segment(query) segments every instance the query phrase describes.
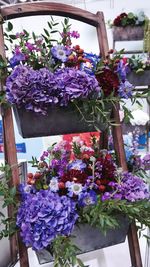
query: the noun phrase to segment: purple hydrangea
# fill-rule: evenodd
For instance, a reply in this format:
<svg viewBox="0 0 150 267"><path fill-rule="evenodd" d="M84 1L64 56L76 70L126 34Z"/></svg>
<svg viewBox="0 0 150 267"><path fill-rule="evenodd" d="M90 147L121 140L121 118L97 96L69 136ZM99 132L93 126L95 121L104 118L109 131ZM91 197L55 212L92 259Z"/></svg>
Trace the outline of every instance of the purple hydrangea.
<svg viewBox="0 0 150 267"><path fill-rule="evenodd" d="M62 68L64 69L60 69L55 72L55 76L58 88L61 93L60 96L60 102L62 106L64 105L68 105L68 103L76 99L80 99L81 100L97 96L100 96L100 87L99 87L97 79L93 76L90 75L83 71L75 69L76 68Z"/></svg>
<svg viewBox="0 0 150 267"><path fill-rule="evenodd" d="M60 196L56 193L54 193L49 190L41 190L34 194L28 193L25 198L22 202L19 208L17 216L17 225L20 229L22 238L26 246L32 246L33 249L38 250L42 249L47 246L59 235L63 235L68 236L72 231L76 221L78 217L76 210L76 205L71 199L66 196Z"/></svg>
<svg viewBox="0 0 150 267"><path fill-rule="evenodd" d="M146 184L140 177L136 176L129 172L126 172L122 174L122 178L120 183L114 183L113 185L109 183L113 190L110 192L105 192L103 196L102 197L102 201L104 201L108 199L119 199L126 200L132 202L144 199L150 199L150 195Z"/></svg>
<svg viewBox="0 0 150 267"><path fill-rule="evenodd" d="M150 154L147 154L143 157L142 162L143 166L145 170L150 170Z"/></svg>
<svg viewBox="0 0 150 267"><path fill-rule="evenodd" d="M12 104L16 104L18 108L19 107L23 107L28 110L30 110L44 114L46 114L47 106L50 104L54 104L58 103L58 92L57 87L55 81L54 74L47 69L46 68L42 68L39 70L34 70L30 67L20 65L15 68L11 74L7 79L6 84L6 94L8 101Z"/></svg>
<svg viewBox="0 0 150 267"><path fill-rule="evenodd" d="M47 112L48 106L58 104L62 106L67 105L72 101L76 99L86 99L94 97L95 95L97 96L100 91L96 78L87 74L83 71L78 70L74 68L67 68L61 69L52 74L47 68L42 68L39 70L34 70L30 67L21 65L19 65L12 71L11 75L7 78L6 85L6 95L7 99L11 104L15 104L19 108L23 107L27 110L30 110L45 115Z"/></svg>

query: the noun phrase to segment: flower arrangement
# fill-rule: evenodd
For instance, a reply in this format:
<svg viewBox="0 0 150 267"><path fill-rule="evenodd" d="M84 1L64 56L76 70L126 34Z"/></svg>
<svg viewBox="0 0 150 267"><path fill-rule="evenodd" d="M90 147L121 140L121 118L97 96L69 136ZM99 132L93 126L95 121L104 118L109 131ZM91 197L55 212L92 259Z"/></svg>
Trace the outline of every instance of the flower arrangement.
<svg viewBox="0 0 150 267"><path fill-rule="evenodd" d="M140 74L141 72L141 74L146 70L150 70L150 59L148 55L144 54L145 55L133 55L130 57L129 57L127 61L128 61L128 64L129 70L133 71L138 74Z"/></svg>
<svg viewBox="0 0 150 267"><path fill-rule="evenodd" d="M142 11L137 14L131 13L133 12L126 13L122 13L115 18L112 24L112 26L122 27L131 26L143 26L145 24L146 18L146 17L143 11Z"/></svg>
<svg viewBox="0 0 150 267"><path fill-rule="evenodd" d="M27 247L31 246L35 250L40 250L50 245L54 258L54 266L74 266L76 263L79 267L85 265L76 257L77 249L72 243L71 234L75 225L79 223L87 223L100 229L105 232L110 228L119 227L118 223L118 213L128 217L130 221L135 220L150 227L150 207L148 187L143 179L130 172L122 172L122 170L117 168L115 160L111 154L105 150L99 151L98 141L93 135L91 141L91 145L87 146L80 138L75 138L71 144L67 142L61 142L52 146L42 153L39 161L35 158L31 161L32 166L37 167L36 173L29 173L27 179L27 184L21 184L20 189L22 199L17 216L17 225L20 229L23 241Z"/></svg>
<svg viewBox="0 0 150 267"><path fill-rule="evenodd" d="M105 60L96 55L91 53L87 53L77 45L73 46L72 42L72 38L79 38L80 34L76 31L71 31L69 21L66 17L62 24L63 28L61 32L57 29L58 24L52 19L48 24L48 29L44 29L44 33L40 36L36 36L34 32L30 35L25 29L20 33L12 34L13 25L9 22L5 36L6 41L13 43L12 50L13 56L8 60L9 74L6 80L6 97L9 103L15 105L19 108L25 108L26 110L45 115L47 114L48 107L55 107L53 106L65 107L70 106L75 108L76 110L85 121L92 124L97 128L102 119L110 123L108 112L111 108L106 107L107 103L117 102L122 98L127 98L132 96L132 86L127 80L125 76L121 76L124 70L117 57L110 59L110 53ZM55 38L56 33L59 38Z"/></svg>
<svg viewBox="0 0 150 267"><path fill-rule="evenodd" d="M125 99L132 98L133 90L133 86L127 79L127 71L128 71L127 67L126 60L122 55L122 50L118 52L111 49L109 52L108 57L107 55L106 60L100 60L97 65L97 73L96 73L98 81L101 86L104 96L108 97L109 96L113 94L114 96L118 96Z"/></svg>

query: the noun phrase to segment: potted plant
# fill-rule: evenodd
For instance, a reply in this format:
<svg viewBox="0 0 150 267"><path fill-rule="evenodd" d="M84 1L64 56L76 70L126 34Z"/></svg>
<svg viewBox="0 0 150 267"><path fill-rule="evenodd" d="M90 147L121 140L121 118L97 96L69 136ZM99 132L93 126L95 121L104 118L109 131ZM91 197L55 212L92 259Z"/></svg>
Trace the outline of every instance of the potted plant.
<svg viewBox="0 0 150 267"><path fill-rule="evenodd" d="M42 264L43 260L41 254L45 253L45 249L50 252L46 254L50 260L54 260L54 266L85 266L75 255L85 252L104 247L124 241L128 229L129 223L135 220L142 224L150 226L150 205L148 188L145 181L134 173L128 172L124 172L120 169L118 169L114 158L110 152L105 150L99 151L99 147L98 140L93 136L91 140L91 145L87 146L80 138L75 138L71 144L67 142L62 142L55 144L42 154L39 161L34 157L30 163L38 169L33 173L28 173L27 183L19 185L22 198L17 216L17 223L23 241L27 247L31 247L37 252ZM91 233L89 242L88 236Z"/></svg>
<svg viewBox="0 0 150 267"><path fill-rule="evenodd" d="M114 41L125 41L136 40L140 40L144 39L144 26L146 19L145 13L141 11L138 15L137 13L137 15L131 12L127 13L122 13L116 17L111 25L113 29L113 37Z"/></svg>
<svg viewBox="0 0 150 267"><path fill-rule="evenodd" d="M15 44L13 50L13 56L8 60L9 74L6 80L6 98L14 107L14 111L20 134L24 137L31 137L69 133L91 131L97 129L102 130L106 129L111 121L110 116L112 104L119 101L121 97L129 98L132 94L132 86L120 76L120 68L118 72L116 60L109 60L109 54L106 61L94 54L84 52L79 45L73 46L71 40L72 37L79 38L79 33L75 31L71 31L68 19L64 19L63 28L61 33L56 29L57 23L52 20L48 25L48 30L44 28L44 34L40 37L32 33L32 37L26 30L13 36L12 32L13 25L9 23L5 38ZM57 34L61 37L55 40L53 34ZM104 72L105 79L102 78Z"/></svg>
<svg viewBox="0 0 150 267"><path fill-rule="evenodd" d="M148 54L143 54L145 55L133 55L127 60L128 62L128 72L127 77L130 82L135 86L146 86L150 85L150 59Z"/></svg>

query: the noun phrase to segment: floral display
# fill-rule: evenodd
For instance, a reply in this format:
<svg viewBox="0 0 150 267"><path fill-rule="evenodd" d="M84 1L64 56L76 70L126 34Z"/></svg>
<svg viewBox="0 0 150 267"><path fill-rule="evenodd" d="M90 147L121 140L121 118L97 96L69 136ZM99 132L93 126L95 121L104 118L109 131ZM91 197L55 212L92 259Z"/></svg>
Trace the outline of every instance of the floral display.
<svg viewBox="0 0 150 267"><path fill-rule="evenodd" d="M107 56L106 60L101 60L98 62L97 73L97 78L101 86L104 95L107 97L112 94L114 94L114 96L118 96L121 98L127 99L132 97L133 90L133 86L127 79L127 73L128 69L127 68L126 59L122 57L121 52L123 51L117 52L111 49L108 56Z"/></svg>
<svg viewBox="0 0 150 267"><path fill-rule="evenodd" d="M32 35L25 30L12 36L13 25L9 23L5 38L13 43L12 50L12 56L8 61L8 65L10 72L6 80L6 97L9 102L19 108L24 108L28 111L33 111L41 114L46 115L49 107L58 106L64 107L68 106L75 108L80 115L82 119L93 124L97 127L98 126L102 116L105 121L110 122L108 114L109 109L106 103L111 104L119 101L120 98L128 98L132 97L133 86L127 80L124 66L120 60L120 58L113 53L113 58L110 50L105 60L99 56L92 53L87 53L78 45L73 46L72 38L78 39L80 35L77 31L71 31L68 19L64 19L62 33L57 28L58 24L52 19L48 24L48 29L44 29L44 34L37 37L33 31Z"/></svg>
<svg viewBox="0 0 150 267"><path fill-rule="evenodd" d="M142 11L137 14L131 13L133 12L126 13L122 13L115 18L112 25L114 26L121 27L119 26L125 27L129 25L132 26L140 26L145 24L146 18L146 17L143 11Z"/></svg>
<svg viewBox="0 0 150 267"><path fill-rule="evenodd" d="M141 55L133 55L127 59L128 62L129 72L130 70L133 71L138 74L138 73L140 74L141 72L141 74L146 70L150 70L150 60L149 55L145 54Z"/></svg>
<svg viewBox="0 0 150 267"><path fill-rule="evenodd" d="M72 143L65 141L53 145L42 153L39 162L35 157L31 162L33 167L38 169L33 173L28 173L27 179L27 183L19 185L22 198L17 216L17 224L20 229L23 240L27 247L31 246L34 250L41 250L49 245L52 247L53 255L55 259L55 263L60 263L61 259L55 258L56 252L56 241L64 237L66 240L70 240L75 224L80 223L87 223L97 227L104 231L117 226L117 219L116 214L120 213L127 216L131 221L136 219L143 224L150 225L150 211L148 186L142 178L130 172L123 172L122 169L117 167L116 162L112 154L106 150L99 150L98 140L95 136L91 136L91 145L88 145L79 137L73 139ZM73 256L69 253L68 258ZM59 255L60 258L64 256ZM103 219L100 219L101 215Z"/></svg>

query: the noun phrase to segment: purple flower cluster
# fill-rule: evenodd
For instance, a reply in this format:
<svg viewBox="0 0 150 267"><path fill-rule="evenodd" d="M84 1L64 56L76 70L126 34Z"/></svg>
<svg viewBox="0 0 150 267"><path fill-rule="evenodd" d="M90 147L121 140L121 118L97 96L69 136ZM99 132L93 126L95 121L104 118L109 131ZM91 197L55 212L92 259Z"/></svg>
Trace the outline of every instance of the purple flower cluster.
<svg viewBox="0 0 150 267"><path fill-rule="evenodd" d="M50 104L57 104L59 100L58 99L57 87L55 81L54 76L55 75L48 70L49 69L43 68L39 70L33 70L32 68L20 65L15 68L11 74L7 79L6 84L6 94L8 101L12 104L16 104L18 108L19 107L23 107L28 110L33 110L34 112L38 112L44 114L46 113L47 106Z"/></svg>
<svg viewBox="0 0 150 267"><path fill-rule="evenodd" d="M66 196L60 196L56 193L54 193L49 190L41 190L34 194L29 192L24 200L21 204L18 211L17 218L17 226L19 226L21 230L21 235L26 246L32 246L33 249L38 250L42 249L47 246L59 235L63 235L68 236L72 231L75 223L78 217L76 210L76 205L71 199Z"/></svg>
<svg viewBox="0 0 150 267"><path fill-rule="evenodd" d="M150 154L146 154L143 158L142 160L142 164L143 164L145 170L150 170Z"/></svg>
<svg viewBox="0 0 150 267"><path fill-rule="evenodd" d="M131 98L133 93L133 88L134 88L133 86L129 81L125 80L124 82L120 82L120 87L119 85L118 91L119 97L126 99Z"/></svg>
<svg viewBox="0 0 150 267"><path fill-rule="evenodd" d="M130 202L132 202L144 199L150 199L150 194L149 194L147 186L143 180L137 176L133 175L132 173L126 172L122 174L122 178L120 183L118 183L110 182L109 184L112 188L113 190L110 192L105 192L103 196L102 195L102 200L104 201L108 199L117 199L126 200Z"/></svg>
<svg viewBox="0 0 150 267"><path fill-rule="evenodd" d="M68 103L76 99L81 99L79 100L85 99L96 96L100 96L100 88L98 84L98 82L95 77L87 74L86 72L78 70L74 68L62 68L64 69L60 69L55 72L57 85L61 98L61 105L68 105Z"/></svg>
<svg viewBox="0 0 150 267"><path fill-rule="evenodd" d="M76 99L80 99L80 100L93 97L95 93L96 97L100 92L100 88L97 81L95 77L89 75L83 71L78 70L74 68L67 68L61 69L52 74L47 68L42 68L39 70L34 70L30 67L19 65L12 71L11 75L7 78L6 85L6 95L8 100L11 104L15 104L19 107L24 107L25 109L40 113L45 114L49 105L54 105L58 104L62 106L67 105L72 101Z"/></svg>

